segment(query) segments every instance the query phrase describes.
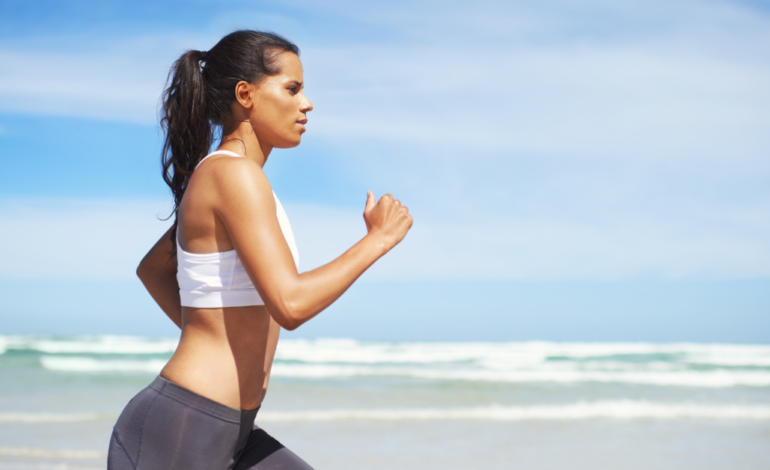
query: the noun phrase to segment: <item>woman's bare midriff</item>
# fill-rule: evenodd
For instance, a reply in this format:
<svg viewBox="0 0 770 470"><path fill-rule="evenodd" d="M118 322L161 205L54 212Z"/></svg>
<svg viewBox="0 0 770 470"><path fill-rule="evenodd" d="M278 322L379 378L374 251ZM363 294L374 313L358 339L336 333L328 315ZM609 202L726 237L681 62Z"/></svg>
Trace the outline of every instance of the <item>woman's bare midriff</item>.
<svg viewBox="0 0 770 470"><path fill-rule="evenodd" d="M197 309L183 306L183 323L181 339L176 351L161 372L161 376L204 397L233 408L249 410L260 406L265 396L280 331L280 327L272 318L264 305L213 309Z"/></svg>

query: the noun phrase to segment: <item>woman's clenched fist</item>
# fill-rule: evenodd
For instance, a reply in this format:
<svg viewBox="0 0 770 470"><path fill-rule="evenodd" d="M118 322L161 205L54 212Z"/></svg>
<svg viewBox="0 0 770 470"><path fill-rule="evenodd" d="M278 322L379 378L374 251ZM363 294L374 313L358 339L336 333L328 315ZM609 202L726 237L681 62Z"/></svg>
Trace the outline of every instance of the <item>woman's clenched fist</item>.
<svg viewBox="0 0 770 470"><path fill-rule="evenodd" d="M381 237L385 243L388 250L392 248L401 241L412 226L413 222L412 216L408 213L408 208L390 194L384 194L377 203L373 191L367 191L367 200L363 215L369 234L376 236Z"/></svg>

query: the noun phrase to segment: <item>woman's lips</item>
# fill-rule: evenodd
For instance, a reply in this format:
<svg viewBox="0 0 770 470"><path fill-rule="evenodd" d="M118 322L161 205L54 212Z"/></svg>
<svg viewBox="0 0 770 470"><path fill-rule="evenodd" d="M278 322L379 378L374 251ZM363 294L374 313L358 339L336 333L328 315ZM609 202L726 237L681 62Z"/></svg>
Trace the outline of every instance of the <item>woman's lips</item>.
<svg viewBox="0 0 770 470"><path fill-rule="evenodd" d="M303 131L306 131L306 127L305 124L307 123L307 119L303 119L303 120L296 121L296 125L297 124L301 127Z"/></svg>

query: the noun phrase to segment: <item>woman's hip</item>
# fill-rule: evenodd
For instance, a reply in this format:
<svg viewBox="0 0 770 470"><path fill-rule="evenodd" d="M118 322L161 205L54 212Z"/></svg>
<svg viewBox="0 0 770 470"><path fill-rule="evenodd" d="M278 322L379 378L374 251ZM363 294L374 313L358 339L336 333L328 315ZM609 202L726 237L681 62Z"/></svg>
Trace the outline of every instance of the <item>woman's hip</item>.
<svg viewBox="0 0 770 470"><path fill-rule="evenodd" d="M123 410L113 430L108 453L108 470L229 470L314 470L308 464L276 440L254 424L258 409L242 410L232 408L204 397L159 376L147 387L136 395Z"/></svg>
<svg viewBox="0 0 770 470"><path fill-rule="evenodd" d="M159 469L225 469L233 467L236 455L245 444L252 430L257 410L238 410L213 401L184 388L162 377L157 377L150 385L136 395L123 410L113 430L108 457L108 469L113 470L134 469L150 470Z"/></svg>

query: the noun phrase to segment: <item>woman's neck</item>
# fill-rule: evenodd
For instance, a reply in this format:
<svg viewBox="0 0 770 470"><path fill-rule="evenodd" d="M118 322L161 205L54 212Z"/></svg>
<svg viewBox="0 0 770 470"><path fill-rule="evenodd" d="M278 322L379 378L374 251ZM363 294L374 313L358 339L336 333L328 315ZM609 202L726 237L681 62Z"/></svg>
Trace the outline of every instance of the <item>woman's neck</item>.
<svg viewBox="0 0 770 470"><path fill-rule="evenodd" d="M227 133L223 133L222 139L217 150L228 150L239 154L254 161L263 167L273 147L267 144L261 144L258 139L251 124L247 119L238 123L236 129L226 129Z"/></svg>

